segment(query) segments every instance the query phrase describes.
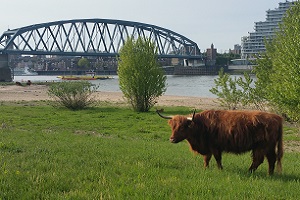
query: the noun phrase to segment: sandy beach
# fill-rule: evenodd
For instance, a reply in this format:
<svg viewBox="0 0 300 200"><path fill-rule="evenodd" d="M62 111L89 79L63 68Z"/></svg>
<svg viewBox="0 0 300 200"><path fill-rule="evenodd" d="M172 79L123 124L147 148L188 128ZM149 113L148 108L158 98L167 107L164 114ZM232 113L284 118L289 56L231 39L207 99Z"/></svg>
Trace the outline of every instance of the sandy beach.
<svg viewBox="0 0 300 200"><path fill-rule="evenodd" d="M0 86L0 101L32 101L47 100L51 100L47 94L48 86L44 85L36 85L24 86L11 85L7 86ZM206 98L194 97L180 96L162 95L158 100L156 107L171 106L185 106L194 108L199 109L216 109L221 108L219 104L215 98ZM94 93L96 100L122 103L127 103L123 96L122 92L106 92L100 91Z"/></svg>

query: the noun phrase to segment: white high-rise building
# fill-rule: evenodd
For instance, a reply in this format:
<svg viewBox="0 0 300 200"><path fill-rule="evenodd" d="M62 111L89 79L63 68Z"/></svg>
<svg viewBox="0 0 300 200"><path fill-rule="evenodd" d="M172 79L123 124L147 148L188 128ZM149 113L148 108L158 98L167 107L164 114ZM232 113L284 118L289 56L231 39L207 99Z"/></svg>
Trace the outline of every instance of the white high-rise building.
<svg viewBox="0 0 300 200"><path fill-rule="evenodd" d="M266 21L255 22L254 32L249 32L249 35L247 36L242 37L241 42L241 54L242 59L250 59L254 57L254 55L260 53L258 52L263 52L267 49L265 49L264 40L267 39L271 39L275 34L275 30L276 32L279 28L279 23L281 23L283 17L286 12L295 2L296 1L285 1L287 2L279 3L279 7L274 9L275 10L270 10L270 9L266 11Z"/></svg>

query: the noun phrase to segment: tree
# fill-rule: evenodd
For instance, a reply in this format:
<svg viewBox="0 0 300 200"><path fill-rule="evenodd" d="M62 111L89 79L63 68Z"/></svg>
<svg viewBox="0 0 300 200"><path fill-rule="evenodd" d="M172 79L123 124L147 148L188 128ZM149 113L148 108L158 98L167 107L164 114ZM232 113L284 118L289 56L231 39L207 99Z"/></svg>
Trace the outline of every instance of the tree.
<svg viewBox="0 0 300 200"><path fill-rule="evenodd" d="M150 39L143 39L139 37L136 41L132 38L128 38L124 45L120 51L120 56L118 59L118 68L119 82L120 88L123 93L125 97L132 106L135 111L146 112L155 105L157 98L165 92L166 88L166 77L163 71L160 67L158 62L157 53L157 49Z"/></svg>
<svg viewBox="0 0 300 200"><path fill-rule="evenodd" d="M288 10L279 27L279 31L277 31L276 36L266 47L266 53L258 61L258 65L256 71L257 77L263 87L266 88L266 98L281 112L293 120L300 120L300 53L300 2L295 2L295 5Z"/></svg>
<svg viewBox="0 0 300 200"><path fill-rule="evenodd" d="M89 68L90 64L89 60L86 58L82 57L78 62L78 66L82 68Z"/></svg>
<svg viewBox="0 0 300 200"><path fill-rule="evenodd" d="M218 65L225 66L229 64L231 60L240 58L240 55L231 53L225 53L223 54L217 53L216 58L216 65Z"/></svg>

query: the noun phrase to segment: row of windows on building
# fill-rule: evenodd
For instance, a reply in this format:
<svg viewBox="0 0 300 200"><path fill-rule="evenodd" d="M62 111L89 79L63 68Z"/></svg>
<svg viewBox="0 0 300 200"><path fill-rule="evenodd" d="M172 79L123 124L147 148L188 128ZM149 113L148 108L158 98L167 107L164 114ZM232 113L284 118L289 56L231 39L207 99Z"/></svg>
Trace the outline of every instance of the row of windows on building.
<svg viewBox="0 0 300 200"><path fill-rule="evenodd" d="M243 36L241 39L241 58L244 59L250 59L261 52L265 51L265 47L264 43L265 39L269 40L273 38L275 34L275 32L279 29L279 25L281 22L287 10L293 5L294 5L295 1L287 1L279 3L279 7L272 10L267 10L266 13L266 21L260 22L255 22L254 32L250 32L248 36Z"/></svg>

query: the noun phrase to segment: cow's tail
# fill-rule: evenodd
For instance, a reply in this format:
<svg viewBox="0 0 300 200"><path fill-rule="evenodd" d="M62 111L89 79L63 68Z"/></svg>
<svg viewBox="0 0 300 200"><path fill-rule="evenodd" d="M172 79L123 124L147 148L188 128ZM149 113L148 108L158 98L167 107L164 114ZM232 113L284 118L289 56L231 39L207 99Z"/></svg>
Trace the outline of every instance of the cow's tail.
<svg viewBox="0 0 300 200"><path fill-rule="evenodd" d="M283 127L281 122L278 132L278 136L277 149L277 169L278 173L281 173L282 171L282 166L281 162L283 155Z"/></svg>

